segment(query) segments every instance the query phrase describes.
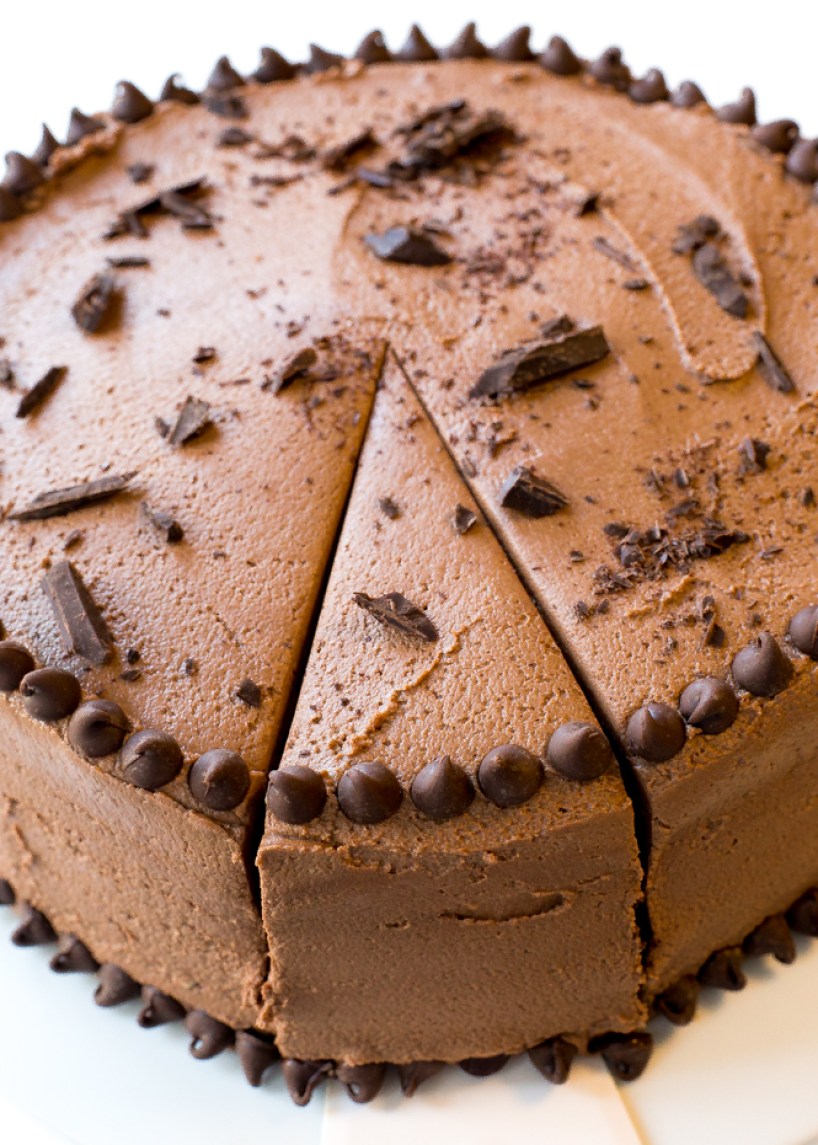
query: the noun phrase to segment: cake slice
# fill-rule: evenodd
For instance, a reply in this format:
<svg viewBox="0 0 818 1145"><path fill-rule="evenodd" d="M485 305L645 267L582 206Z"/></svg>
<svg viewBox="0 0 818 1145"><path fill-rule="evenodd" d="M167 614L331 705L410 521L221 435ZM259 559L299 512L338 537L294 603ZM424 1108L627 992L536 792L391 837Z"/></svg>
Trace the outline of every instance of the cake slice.
<svg viewBox="0 0 818 1145"><path fill-rule="evenodd" d="M635 916L641 877L630 805L608 746L561 655L393 358L378 393L296 710L279 768L271 775L265 835L259 854L263 916L272 959L263 1018L285 1056L300 1059L332 1058L346 1064L460 1059L508 1054L562 1035L584 1048L589 1036L631 1031L642 1023L640 945Z"/></svg>

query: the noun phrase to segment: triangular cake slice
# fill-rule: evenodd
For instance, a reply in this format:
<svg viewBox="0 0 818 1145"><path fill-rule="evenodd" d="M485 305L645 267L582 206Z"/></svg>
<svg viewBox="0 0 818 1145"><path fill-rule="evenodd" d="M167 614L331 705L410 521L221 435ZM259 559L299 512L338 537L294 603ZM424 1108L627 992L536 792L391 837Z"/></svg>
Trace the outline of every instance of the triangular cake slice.
<svg viewBox="0 0 818 1145"><path fill-rule="evenodd" d="M303 1059L329 1056L346 1063L490 1057L566 1035L583 1046L590 1035L632 1030L642 1023L640 946L635 915L641 880L631 809L609 748L556 645L394 360L387 359L292 725L278 771L271 775L266 830L259 856L263 915L272 958L264 1020L285 1056Z"/></svg>

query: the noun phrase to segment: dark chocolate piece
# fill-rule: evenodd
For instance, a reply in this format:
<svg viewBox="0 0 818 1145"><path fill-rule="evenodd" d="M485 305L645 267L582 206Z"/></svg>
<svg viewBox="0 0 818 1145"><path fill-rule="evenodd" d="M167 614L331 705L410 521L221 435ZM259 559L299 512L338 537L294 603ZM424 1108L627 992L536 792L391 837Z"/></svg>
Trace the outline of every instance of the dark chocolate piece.
<svg viewBox="0 0 818 1145"><path fill-rule="evenodd" d="M236 692L236 697L242 702L248 706L256 709L260 708L262 700L262 693L259 685L249 678L245 678L241 682Z"/></svg>
<svg viewBox="0 0 818 1145"><path fill-rule="evenodd" d="M340 172L345 171L353 159L361 158L365 152L370 151L377 146L377 141L371 129L366 128L350 138L326 150L322 156L322 165L328 170Z"/></svg>
<svg viewBox="0 0 818 1145"><path fill-rule="evenodd" d="M628 89L631 82L631 73L629 67L623 62L621 49L617 47L610 47L603 52L598 59L590 64L589 69L592 76L601 84L614 87L616 90L624 92Z"/></svg>
<svg viewBox="0 0 818 1145"><path fill-rule="evenodd" d="M80 753L91 758L97 758L118 752L130 728L130 723L119 705L112 701L101 699L94 699L80 705L70 718L67 729L67 738L72 747Z"/></svg>
<svg viewBox="0 0 818 1145"><path fill-rule="evenodd" d="M758 439L747 437L742 440L739 446L740 462L739 473L744 474L757 474L767 469L767 461L771 448L769 444Z"/></svg>
<svg viewBox="0 0 818 1145"><path fill-rule="evenodd" d="M281 1059L280 1055L272 1039L264 1035L248 1030L240 1030L235 1033L235 1049L246 1078L249 1084L254 1087L259 1087L268 1068Z"/></svg>
<svg viewBox="0 0 818 1145"><path fill-rule="evenodd" d="M733 316L740 319L746 318L749 308L749 299L732 273L724 259L719 248L715 244L707 242L698 248L693 255L692 266L697 279L711 294L722 309Z"/></svg>
<svg viewBox="0 0 818 1145"><path fill-rule="evenodd" d="M475 793L473 783L463 768L453 763L448 755L443 755L423 767L416 775L411 785L410 794L413 804L426 816L435 820L445 820L462 815L472 803Z"/></svg>
<svg viewBox="0 0 818 1145"><path fill-rule="evenodd" d="M317 353L313 347L306 347L295 354L282 366L278 372L263 382L261 388L276 394L286 387L293 381L306 375L310 368L317 362Z"/></svg>
<svg viewBox="0 0 818 1145"><path fill-rule="evenodd" d="M393 772L379 762L363 762L352 765L338 780L336 791L339 806L343 813L355 823L372 824L382 822L395 814L401 805L403 794L400 785Z"/></svg>
<svg viewBox="0 0 818 1145"><path fill-rule="evenodd" d="M463 1071L474 1077L488 1077L498 1072L505 1066L509 1059L509 1054L499 1054L484 1058L473 1057L461 1060L458 1064Z"/></svg>
<svg viewBox="0 0 818 1145"><path fill-rule="evenodd" d="M772 954L780 963L789 964L795 960L796 952L794 940L786 919L783 914L768 916L744 941L743 948L745 955L758 956Z"/></svg>
<svg viewBox="0 0 818 1145"><path fill-rule="evenodd" d="M124 779L136 786L149 791L155 791L169 783L179 774L183 763L183 754L176 740L166 733L155 729L144 729L130 736L123 745L120 753L119 764Z"/></svg>
<svg viewBox="0 0 818 1145"><path fill-rule="evenodd" d="M214 220L206 208L190 199L185 189L173 189L161 193L158 198L160 207L181 221L182 228L186 230L207 230L212 228Z"/></svg>
<svg viewBox="0 0 818 1145"><path fill-rule="evenodd" d="M738 700L733 690L727 682L717 678L707 676L693 681L682 693L679 703L680 712L687 725L697 728L705 735L715 735L724 732L734 723L738 713Z"/></svg>
<svg viewBox="0 0 818 1145"><path fill-rule="evenodd" d="M442 54L444 58L455 59L477 59L486 58L489 54L487 49L477 36L475 22L468 22L453 42Z"/></svg>
<svg viewBox="0 0 818 1145"><path fill-rule="evenodd" d="M207 808L217 811L228 811L238 806L245 798L250 786L250 773L246 763L237 753L222 749L213 749L200 756L192 766L188 775L188 783L193 796Z"/></svg>
<svg viewBox="0 0 818 1145"><path fill-rule="evenodd" d="M84 138L102 131L106 126L103 120L85 114L75 107L71 111L66 139L66 146L73 146Z"/></svg>
<svg viewBox="0 0 818 1145"><path fill-rule="evenodd" d="M796 901L787 912L786 916L789 926L797 932L818 938L818 888L811 888Z"/></svg>
<svg viewBox="0 0 818 1145"><path fill-rule="evenodd" d="M332 1061L301 1061L294 1059L285 1059L282 1064L282 1071L290 1096L294 1103L300 1106L307 1106L316 1088L322 1084L330 1074L333 1067Z"/></svg>
<svg viewBox="0 0 818 1145"><path fill-rule="evenodd" d="M386 1074L386 1065L382 1063L374 1063L359 1065L346 1065L339 1063L335 1070L335 1077L345 1088L349 1097L356 1103L362 1104L370 1102L375 1098L382 1087Z"/></svg>
<svg viewBox="0 0 818 1145"><path fill-rule="evenodd" d="M93 600L80 574L69 560L61 560L52 565L43 578L42 586L52 606L62 642L68 653L77 655L97 666L106 663L112 655L113 640L101 612Z"/></svg>
<svg viewBox="0 0 818 1145"><path fill-rule="evenodd" d="M710 238L721 236L721 225L716 219L708 215L699 215L689 223L681 224L677 229L677 235L672 248L674 252L679 254L692 253L707 243Z"/></svg>
<svg viewBox="0 0 818 1145"><path fill-rule="evenodd" d="M792 618L788 630L790 638L797 649L814 660L818 660L818 606L812 605L802 609ZM0 690L3 682L0 678Z"/></svg>
<svg viewBox="0 0 818 1145"><path fill-rule="evenodd" d="M501 506L515 510L524 516L537 519L553 515L568 505L568 499L553 485L547 480L538 476L534 471L522 465L517 465L500 488L499 499Z"/></svg>
<svg viewBox="0 0 818 1145"><path fill-rule="evenodd" d="M354 593L352 598L355 603L370 613L384 625L397 629L405 635L416 637L427 642L435 642L439 636L437 629L426 613L398 592L392 592L373 598L364 593Z"/></svg>
<svg viewBox="0 0 818 1145"><path fill-rule="evenodd" d="M652 1035L645 1030L628 1034L610 1034L592 1042L588 1049L599 1050L607 1067L617 1081L630 1082L640 1077L647 1065L653 1049Z"/></svg>
<svg viewBox="0 0 818 1145"><path fill-rule="evenodd" d="M673 106L686 109L696 106L702 103L706 103L706 98L701 88L694 82L687 80L682 82L676 90L671 95L670 99Z"/></svg>
<svg viewBox="0 0 818 1145"><path fill-rule="evenodd" d="M694 975L685 975L656 998L654 1004L656 1011L664 1016L673 1024L677 1026L687 1025L694 1017L697 1005L699 992L699 983Z"/></svg>
<svg viewBox="0 0 818 1145"><path fill-rule="evenodd" d="M501 41L490 53L493 58L510 62L526 62L534 59L535 55L530 46L530 40L531 30L530 26L525 25L517 28Z"/></svg>
<svg viewBox="0 0 818 1145"><path fill-rule="evenodd" d="M413 24L401 49L395 56L397 60L409 62L424 62L438 59L438 53L417 24Z"/></svg>
<svg viewBox="0 0 818 1145"><path fill-rule="evenodd" d="M462 504L458 504L455 509L452 520L453 527L458 534L463 535L469 531L474 526L477 521L477 516L475 512Z"/></svg>
<svg viewBox="0 0 818 1145"><path fill-rule="evenodd" d="M129 81L120 81L116 89L112 110L113 117L121 122L132 124L147 118L153 112L154 104L142 91Z"/></svg>
<svg viewBox="0 0 818 1145"><path fill-rule="evenodd" d="M31 502L22 508L9 514L9 520L24 521L40 520L58 516L63 516L90 505L110 499L126 489L135 474L130 472L123 474L111 474L95 480L56 490L52 490L36 495Z"/></svg>
<svg viewBox="0 0 818 1145"><path fill-rule="evenodd" d="M171 101L189 105L193 105L200 102L200 97L193 91L177 83L179 73L173 73L165 82L161 91L160 96L160 101Z"/></svg>
<svg viewBox="0 0 818 1145"><path fill-rule="evenodd" d="M528 1055L531 1061L540 1073L552 1084L562 1084L568 1079L573 1061L579 1051L575 1044L562 1037L552 1037L528 1049Z"/></svg>
<svg viewBox="0 0 818 1145"><path fill-rule="evenodd" d="M258 67L252 74L252 79L259 83L266 84L291 79L296 73L295 67L286 60L277 50L267 47L262 47L260 51L260 62Z"/></svg>
<svg viewBox="0 0 818 1145"><path fill-rule="evenodd" d="M649 104L668 100L670 95L663 73L658 68L652 68L642 78L632 81L628 90L631 99L635 102L641 104Z"/></svg>
<svg viewBox="0 0 818 1145"><path fill-rule="evenodd" d="M20 908L21 920L19 924L12 934L11 941L18 946L26 947L49 944L57 940L57 935L47 917L29 903L22 903Z"/></svg>
<svg viewBox="0 0 818 1145"><path fill-rule="evenodd" d="M780 119L767 124L753 126L751 133L753 138L765 148L775 154L787 154L798 140L799 134L799 127L795 121L787 119Z"/></svg>
<svg viewBox="0 0 818 1145"><path fill-rule="evenodd" d="M786 171L800 181L808 184L813 183L818 179L818 139L806 139L796 142L788 154L785 165Z"/></svg>
<svg viewBox="0 0 818 1145"><path fill-rule="evenodd" d="M306 74L314 74L324 72L343 65L345 61L344 56L324 49L315 43L310 43L310 58L304 66Z"/></svg>
<svg viewBox="0 0 818 1145"><path fill-rule="evenodd" d="M611 351L601 325L581 330L556 330L553 336L541 342L504 352L495 364L485 370L469 393L470 398L488 397L501 399L515 393L521 393L561 375L604 359Z"/></svg>
<svg viewBox="0 0 818 1145"><path fill-rule="evenodd" d="M518 806L530 800L542 785L544 774L540 759L524 748L514 744L505 744L491 749L483 758L478 768L477 777L478 784L483 794L498 807L505 808Z"/></svg>
<svg viewBox="0 0 818 1145"><path fill-rule="evenodd" d="M104 963L99 967L98 974L99 982L94 994L94 1002L101 1007L112 1007L132 1000L140 995L140 985L120 967L112 963Z"/></svg>
<svg viewBox="0 0 818 1145"><path fill-rule="evenodd" d="M413 1097L419 1086L442 1071L445 1063L437 1061L426 1061L401 1064L397 1066L402 1094L406 1097Z"/></svg>
<svg viewBox="0 0 818 1145"><path fill-rule="evenodd" d="M59 942L59 948L50 961L50 968L57 973L88 972L96 972L99 968L99 964L86 945L73 935L64 935Z"/></svg>
<svg viewBox="0 0 818 1145"><path fill-rule="evenodd" d="M756 105L754 93L750 87L745 87L736 101L722 106L716 110L717 117L723 121L735 124L741 124L752 127L756 122Z"/></svg>
<svg viewBox="0 0 818 1145"><path fill-rule="evenodd" d="M1 185L14 195L23 195L41 185L44 181L44 176L40 167L35 161L16 151L5 154L6 171Z"/></svg>
<svg viewBox="0 0 818 1145"><path fill-rule="evenodd" d="M785 394L794 392L796 387L789 373L760 330L753 333L753 338L759 353L759 369L762 376L769 386L779 392Z"/></svg>
<svg viewBox="0 0 818 1145"><path fill-rule="evenodd" d="M167 543L172 544L180 543L184 537L184 533L180 524L169 514L161 510L151 508L146 502L142 502L141 507L146 518Z"/></svg>
<svg viewBox="0 0 818 1145"><path fill-rule="evenodd" d="M380 260L422 266L433 266L448 265L453 258L445 251L428 235L421 230L400 226L390 228L382 234L372 233L364 237L365 243Z"/></svg>
<svg viewBox="0 0 818 1145"><path fill-rule="evenodd" d="M222 55L215 64L208 78L206 85L207 90L223 92L236 87L244 85L245 81L232 65L227 56Z"/></svg>
<svg viewBox="0 0 818 1145"><path fill-rule="evenodd" d="M167 439L172 446L182 446L199 437L212 425L211 408L210 403L188 395L169 434Z"/></svg>
<svg viewBox="0 0 818 1145"><path fill-rule="evenodd" d="M551 38L547 47L539 57L539 61L543 68L555 74L563 76L577 75L582 69L582 63L573 51L570 46L562 37L556 35Z"/></svg>
<svg viewBox="0 0 818 1145"><path fill-rule="evenodd" d="M47 125L43 122L40 141L31 158L42 167L48 166L50 160L55 153L59 148L59 143Z"/></svg>
<svg viewBox="0 0 818 1145"><path fill-rule="evenodd" d="M109 325L118 301L119 292L114 277L105 273L101 273L94 276L83 288L71 309L72 316L76 324L86 333L92 334Z"/></svg>
<svg viewBox="0 0 818 1145"><path fill-rule="evenodd" d="M547 748L547 758L552 767L567 778L582 782L594 780L609 770L613 763L613 752L607 739L599 728L587 722L569 721L557 729L550 738Z"/></svg>
<svg viewBox="0 0 818 1145"><path fill-rule="evenodd" d="M141 997L143 1005L137 1017L138 1024L144 1028L155 1028L162 1025L182 1020L185 1016L185 1008L177 1001L157 988L150 986L142 986L141 991Z"/></svg>
<svg viewBox="0 0 818 1145"><path fill-rule="evenodd" d="M632 714L628 722L626 732L626 741L628 749L633 753L646 761L655 763L667 761L680 752L684 746L686 737L685 723L678 711L666 703L649 702Z"/></svg>
<svg viewBox="0 0 818 1145"><path fill-rule="evenodd" d="M8 906L13 905L16 901L16 896L13 888L7 880L0 878L0 906Z"/></svg>
<svg viewBox="0 0 818 1145"><path fill-rule="evenodd" d="M735 992L743 989L746 984L746 977L742 969L742 952L740 947L730 947L717 951L709 957L700 969L697 976L701 985Z"/></svg>
<svg viewBox="0 0 818 1145"><path fill-rule="evenodd" d="M6 222L11 221L19 217L22 212L22 205L18 197L8 190L0 185L0 222Z"/></svg>
<svg viewBox="0 0 818 1145"><path fill-rule="evenodd" d="M48 400L67 375L67 367L61 366L52 366L22 397L18 404L15 416L19 418L24 418L36 411Z"/></svg>
<svg viewBox="0 0 818 1145"><path fill-rule="evenodd" d="M299 825L312 821L320 816L326 804L327 795L325 783L321 774L301 765L291 765L272 771L269 777L267 792L267 806L269 811L282 821L291 824Z"/></svg>
<svg viewBox="0 0 818 1145"><path fill-rule="evenodd" d="M382 32L378 30L374 30L365 36L358 46L353 57L368 65L391 61L392 55L385 42Z"/></svg>
<svg viewBox="0 0 818 1145"><path fill-rule="evenodd" d="M16 691L25 675L34 669L34 659L25 647L15 641L0 641L0 692L11 692Z"/></svg>
<svg viewBox="0 0 818 1145"><path fill-rule="evenodd" d="M208 1060L216 1056L234 1044L235 1032L230 1027L214 1018L202 1010L193 1010L188 1012L185 1018L185 1027L192 1037L190 1052L196 1060Z"/></svg>
<svg viewBox="0 0 818 1145"><path fill-rule="evenodd" d="M770 632L762 632L751 642L736 654L732 662L732 675L737 684L755 696L772 697L784 690L791 680L794 667Z"/></svg>
<svg viewBox="0 0 818 1145"><path fill-rule="evenodd" d="M81 698L81 687L76 677L66 670L54 668L39 668L27 673L20 684L26 710L33 718L45 721L55 721L71 715L79 705Z"/></svg>

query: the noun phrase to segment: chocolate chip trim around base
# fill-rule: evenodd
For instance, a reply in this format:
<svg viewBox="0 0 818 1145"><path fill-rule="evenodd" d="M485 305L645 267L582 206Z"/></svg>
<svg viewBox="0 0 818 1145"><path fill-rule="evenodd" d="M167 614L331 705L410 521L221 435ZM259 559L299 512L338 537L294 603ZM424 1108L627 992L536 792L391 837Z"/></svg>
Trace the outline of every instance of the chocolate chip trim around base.
<svg viewBox="0 0 818 1145"><path fill-rule="evenodd" d="M697 84L685 81L671 93L659 68L651 68L641 77L633 76L618 47L608 48L593 62L577 56L563 38L554 35L539 55L529 48L530 27L519 27L493 49L486 48L477 37L475 24L470 21L449 48L437 51L417 25L413 25L401 51L392 53L378 30L366 36L350 60L311 43L309 61L292 65L274 49L261 48L259 67L246 77L237 72L226 56L219 57L201 94L177 85L175 73L166 81L156 103L128 80L117 83L111 111L91 117L73 108L65 143L60 144L44 123L41 142L30 159L14 150L6 155L7 171L0 185L0 222L9 222L37 206L40 190L50 179L54 170L66 164L62 153L76 149L77 154L66 158L71 167L97 149L111 145L116 131L150 117L159 102L178 102L190 106L202 103L216 115L242 119L247 113L239 93L249 83L268 84L316 74L349 64L365 67L396 61L426 63L455 59L491 59L512 64L536 64L561 78L588 79L619 92L638 105L666 102L679 109L706 107L722 122L745 130L756 145L782 160L782 172L809 186L818 183L818 140L802 139L795 120L782 120L764 125L757 123L755 96L751 88L744 88L736 101L712 110Z"/></svg>

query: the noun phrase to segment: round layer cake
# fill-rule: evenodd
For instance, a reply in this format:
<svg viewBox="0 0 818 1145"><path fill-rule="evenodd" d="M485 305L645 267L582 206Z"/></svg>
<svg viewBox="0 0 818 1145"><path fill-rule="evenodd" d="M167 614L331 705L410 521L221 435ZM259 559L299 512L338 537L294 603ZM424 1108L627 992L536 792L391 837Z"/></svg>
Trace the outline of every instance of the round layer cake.
<svg viewBox="0 0 818 1145"><path fill-rule="evenodd" d="M299 67L267 48L250 78L221 58L201 94L170 77L157 102L123 82L109 114L73 112L65 144L46 131L34 157L11 153L0 191L0 427L2 431L0 901L21 903L20 943L59 941L54 969L98 971L97 1002L107 1006L142 993L142 1025L185 1019L199 1058L235 1045L253 1085L279 1058L296 1101L334 1074L358 1101L373 1097L392 1062L408 1094L447 1061L484 1075L525 1049L550 1081L564 1081L576 1052L600 1051L617 1078L638 1077L651 1052L647 1021L656 1009L681 1025L692 1018L700 985L740 988L744 956L795 957L791 929L818 934L816 457L815 347L818 259L813 196L818 146L789 121L758 125L752 92L715 111L693 82L670 94L660 71L634 78L617 48L584 62L557 36L538 54L523 28L489 51L470 27L443 53L414 28L398 54L373 32L349 61L316 47Z"/></svg>

